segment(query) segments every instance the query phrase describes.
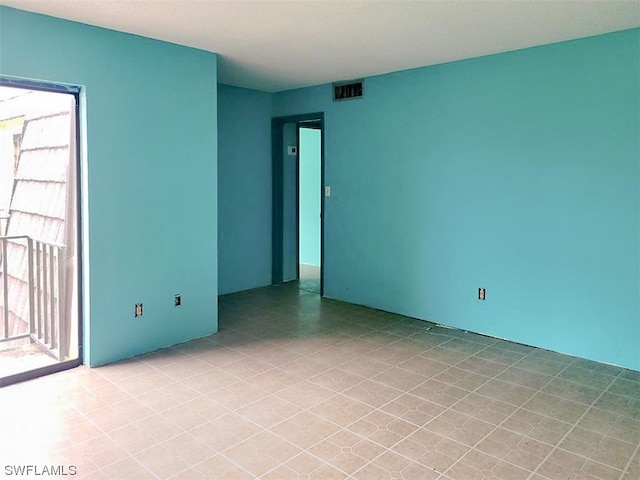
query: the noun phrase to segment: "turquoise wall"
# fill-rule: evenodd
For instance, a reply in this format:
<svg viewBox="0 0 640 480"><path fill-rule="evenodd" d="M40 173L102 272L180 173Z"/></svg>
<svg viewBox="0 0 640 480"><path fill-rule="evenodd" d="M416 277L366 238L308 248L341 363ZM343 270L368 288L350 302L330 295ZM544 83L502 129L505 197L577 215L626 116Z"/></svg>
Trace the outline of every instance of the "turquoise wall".
<svg viewBox="0 0 640 480"><path fill-rule="evenodd" d="M288 152L288 146L298 147L297 128L296 123L284 123L283 128L283 237L283 281L285 282L297 279L298 275L298 235L297 182L297 155L290 155Z"/></svg>
<svg viewBox="0 0 640 480"><path fill-rule="evenodd" d="M320 228L321 190L321 154L320 149L321 131L317 129L300 128L299 133L299 201L300 205L299 216L299 233L300 237L299 248L299 262L306 264L320 266Z"/></svg>
<svg viewBox="0 0 640 480"><path fill-rule="evenodd" d="M217 331L217 186L216 55L206 52L8 8L0 6L0 74L79 85L84 88L86 120L84 131L88 212L84 211L88 229L85 233L86 275L85 308L85 362L95 366ZM144 302L144 316L134 319L135 302ZM183 307L172 306L175 293L183 294Z"/></svg>
<svg viewBox="0 0 640 480"><path fill-rule="evenodd" d="M275 94L274 116L325 111L325 183L332 186L332 196L325 201L325 292L327 296L640 370L640 235L640 29L633 30L441 65L367 78L363 100L332 102L330 84ZM486 287L487 300L477 301L477 287Z"/></svg>
<svg viewBox="0 0 640 480"><path fill-rule="evenodd" d="M218 85L218 217L219 293L224 294L271 284L271 127L272 94L222 85Z"/></svg>

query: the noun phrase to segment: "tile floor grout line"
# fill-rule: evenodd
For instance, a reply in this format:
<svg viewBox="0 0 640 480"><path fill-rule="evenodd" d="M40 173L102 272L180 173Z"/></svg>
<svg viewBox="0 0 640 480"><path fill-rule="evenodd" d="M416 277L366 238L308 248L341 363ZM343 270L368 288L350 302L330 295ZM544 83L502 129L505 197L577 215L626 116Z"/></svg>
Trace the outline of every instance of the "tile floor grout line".
<svg viewBox="0 0 640 480"><path fill-rule="evenodd" d="M504 369L497 373L492 377L490 378L485 382L474 389L473 391L466 395L446 409L438 415L431 419L430 421L432 421L436 418L441 415L445 412L452 409L454 406L466 398L470 393L474 393L475 392L484 385L492 380L497 379L499 378L496 378L510 368L515 366L528 356L533 352L537 350L539 350L534 347L532 347L533 349L521 358L519 359L515 362L511 364L506 366ZM485 345L485 347L477 352L474 353L469 355L464 359L459 361L455 364L449 366L448 368L429 378L420 383L420 385L432 379L435 379L435 377L443 373L444 373L451 368L467 360L471 357L474 356L478 356L478 354L494 345L497 342L493 342L493 343ZM427 352L431 349L436 347L437 346L442 346L446 349L445 344L449 343L460 337L452 337L452 338L444 342L437 345L434 345L427 349L417 354L410 357L403 362L400 363L404 363L410 359L414 358L419 355L421 355ZM544 385L537 389L537 392L541 392L544 387L545 387L551 382L555 379L565 370L575 362L575 358L572 361L563 368L545 383ZM514 412L502 421L500 425L499 425L486 435L490 435L498 426L502 425L505 421L522 408L523 408L522 405L515 409ZM387 413L379 409L385 405L387 405L400 397L398 396L383 405L379 406L381 407L376 407L374 411L380 411L384 413ZM402 368L399 363L396 363L392 365L388 364L386 365L390 365L385 371L395 367L400 368ZM377 381L372 378L369 379L371 380L382 385L387 386L385 387L396 388ZM501 362L496 362L495 360L486 358L480 356L477 358L481 358L485 360L492 361L498 363L503 363ZM519 387L524 387L521 385L517 384L507 381L509 380L503 380L506 382ZM403 340L403 338L401 338L390 344L392 344L397 343ZM372 463L375 459L384 454L384 452L379 455L379 456L373 459L368 463ZM374 350L378 350L383 348L387 345L383 345ZM504 461L507 463L511 463L504 460L493 457L499 460ZM336 394L344 394L344 392L336 392ZM347 360L349 361L344 362L340 365L347 363L352 360ZM409 370L406 370L409 372L416 373ZM359 383L361 383L367 380L366 379L361 382ZM385 448L387 448L381 445L380 445L381 447ZM391 446L386 450L390 450ZM369 464L365 464L362 468L365 468L363 467ZM353 473L357 473L360 469ZM350 424L349 425L355 423L355 421ZM570 382L573 383L578 384L575 382ZM403 392L403 394L405 393L409 393L407 392ZM520 468L522 468L516 465L514 465ZM524 370L530 370L528 369L524 368L526 369ZM423 428L421 427L417 426L419 427L417 428ZM408 337L403 337L406 338L410 338ZM473 372L471 373L475 373L477 372ZM529 387L525 387L523 388L527 388ZM485 395L479 394L483 396ZM490 398L492 397L488 397L486 398ZM492 400L496 400L498 399L494 399ZM481 442L483 439L479 441ZM546 442L542 442L540 443L544 443ZM460 458L464 458L464 455L463 457ZM416 334L411 334L414 335ZM603 393L602 391L601 394ZM589 410L588 408L587 411Z"/></svg>
<svg viewBox="0 0 640 480"><path fill-rule="evenodd" d="M181 432L171 436L147 448L144 448L134 454L126 451L128 457L130 457L136 462L142 466L148 471L156 478L160 478L151 471L147 466L140 462L137 456L156 447L164 444L184 434L191 436L194 440L199 441L196 437L194 437L191 431L184 429L181 425L175 424L180 428ZM186 404L198 397L208 397L208 395L200 392L186 385L184 385L182 381L175 379L174 378L174 382L178 383L199 395L195 397L190 399L176 405L170 408L176 408ZM231 410L227 407L216 402L217 405L226 410L226 412L216 418L232 413L237 415L235 411ZM93 422L92 423L98 428L109 438L114 441L109 432L105 431L100 427ZM231 448L236 445L256 435L261 432L257 432L257 433L251 436L246 439L243 439L233 444L228 447ZM110 463L99 469L102 470L122 460L118 460L118 461ZM125 390L124 391L135 400L141 403L143 403L138 399L130 393ZM218 451L215 449L213 449L216 453L208 458L210 458L216 455L221 455L223 451ZM159 411L152 407L149 407L157 414L161 415L163 411ZM155 414L151 414L147 416L139 419L136 421L140 421L153 416ZM185 352L179 352L183 355L190 356L197 359L197 358L192 356ZM205 425L214 421L212 419L204 424ZM160 372L155 366L151 366L155 370ZM235 465L245 471L247 471L239 465ZM239 380L233 384L238 383L242 380ZM258 425L256 425L260 428L264 428ZM158 390L155 388L151 390ZM224 386L219 388L225 388ZM134 423L129 423L132 425Z"/></svg>
<svg viewBox="0 0 640 480"><path fill-rule="evenodd" d="M346 430L346 428L330 420L320 416L310 411L313 407L314 408L324 402L321 402L310 407L302 407L286 399L277 396L277 394L269 394L297 408L300 408L300 412L279 421L273 424L269 427L263 427L247 419L245 419L263 430L261 430L217 452L218 455L221 455L230 462L246 471L247 470L238 465L231 459L225 456L224 452L266 431L278 437L284 441L301 450L300 452L281 463L282 465L292 460L303 453L307 453L323 463L328 463L308 450L312 448L336 434L341 430ZM277 433L272 431L271 429L305 412L309 413L314 416L339 428L338 430L330 436L326 438L322 438L307 447L303 448L293 443L286 438ZM341 394L341 393L334 391L334 394L325 401L327 401ZM266 475L269 473L279 467L279 465L267 471L262 475ZM350 432L364 440L369 440L354 432ZM247 405L251 405L261 401L259 399ZM355 420L347 425L351 425L359 420ZM237 414L235 411L231 411L231 413ZM347 474L342 469L341 471Z"/></svg>
<svg viewBox="0 0 640 480"><path fill-rule="evenodd" d="M521 410L528 401L519 406L510 414L497 425L476 443L472 446L470 450L468 451L452 464L443 474L444 476L472 451L476 450L479 444L481 443L499 428L517 412ZM554 376L546 382L546 383L536 390L536 392L529 400L539 393L543 391L541 390L555 379L575 362L575 359L574 359L566 365ZM528 470L518 465L512 464L511 462L498 458L493 455L482 452L500 461L516 467L523 470ZM532 350L515 364L517 364L536 350ZM502 372L494 377L495 380ZM519 435L526 436L521 434Z"/></svg>
<svg viewBox="0 0 640 480"><path fill-rule="evenodd" d="M633 454L630 457L625 466L622 470L620 475L619 480L624 480L624 478L632 464L633 460L635 457L640 455L640 442L636 447Z"/></svg>
<svg viewBox="0 0 640 480"><path fill-rule="evenodd" d="M369 441L379 446L384 450L380 454L376 456L372 459L367 461L359 468L350 474L349 474L343 470L337 467L333 467L338 469L344 473L350 478L359 471L371 463L385 453L391 449L390 447L386 447L380 444L373 440L371 440L367 437L365 437L358 433L350 430L347 428L350 426L362 419L363 418L356 419L349 423L345 426L339 425L332 421L323 417L318 417L325 421L326 421L338 427L340 429L327 438L323 438L320 440L303 449L302 448L302 452L288 460L289 461L303 453L306 453L311 456L324 463L328 463L311 452L309 450L326 440L327 440L341 431L347 431L355 436L359 437L362 440ZM332 398L339 395L347 396L349 398L353 400L364 404L368 406L373 408L373 410L367 414L364 418L368 416L377 411L384 413L388 413L379 409L386 405L387 405L408 392L401 391L401 394L397 396L380 406L381 407L376 407L372 405L362 401L354 398L347 395L343 392L337 392ZM278 468L277 466L265 473L265 475ZM281 438L286 441L288 441L276 433L274 431L273 433ZM304 411L308 411L316 406L305 409ZM286 419L276 424L272 426L274 426L284 422ZM384 371L388 370L394 367L392 365ZM425 381L420 383L420 385L425 382L430 379L426 379ZM363 381L369 380L366 377ZM310 413L316 416L313 412L308 412ZM450 368L454 366L452 364ZM422 428L419 425L418 428ZM404 458L408 458L402 455ZM393 386L389 388L394 388ZM432 348L434 347L429 347ZM463 361L465 360L460 360ZM382 362L385 363L387 362ZM375 382L378 383L380 382Z"/></svg>
<svg viewBox="0 0 640 480"><path fill-rule="evenodd" d="M131 453L123 449L121 449L126 455L124 458L108 463L103 466L98 466L97 471L102 471L103 469L116 464L127 458L131 458L135 462L139 464L147 471L156 478L160 478L152 472L147 466L143 464ZM105 430L93 420L75 406L74 407L78 413L78 414L100 431L110 440L115 442L108 431ZM104 379L113 385L113 386L122 390L134 400L138 401L132 394L125 390L120 388L119 386L110 379L106 377L100 372L95 372L98 374ZM80 445L98 437L94 436L76 445Z"/></svg>
<svg viewBox="0 0 640 480"><path fill-rule="evenodd" d="M481 385L477 387L474 390L474 392L478 390L480 387L493 379L494 379L501 374L507 369L517 365L519 363L532 352L541 349L536 349L535 347L531 347L534 349L532 351L527 353L528 354L524 356L516 362L515 362L510 365L509 365L504 369L485 382ZM543 388L550 382L557 377L558 377L559 374L575 362L575 359L573 359L569 364L565 365L561 371L560 371L554 376L544 385L536 390L538 391L536 392L541 392L542 388ZM448 408L444 410L441 414L448 410L452 409L457 403L463 400L469 395L466 395L466 396L462 398L457 402L453 404ZM456 365L466 360L472 356L476 355L482 351L481 349L481 351L474 353L476 354L468 355L466 359L461 360L455 364L453 365ZM449 343L457 337L454 337L443 343ZM524 407L520 406L512 413L512 415L516 412L522 408ZM433 376L426 380L425 381L425 382L429 380L430 379L432 379L436 376ZM525 371L526 370L530 371L531 370L525 367ZM380 410L381 407L377 407L376 410ZM508 416L501 424L509 418ZM390 400L387 404L393 401L394 400ZM358 469L352 476L359 471ZM514 384L514 385L521 386L523 385ZM446 475L444 473L440 475L442 476ZM423 352L420 353L423 353L429 350L428 349ZM430 420L432 420L438 417L437 416L432 419ZM491 345L487 345L486 349L487 348ZM434 348L435 346L431 347L429 348ZM393 366L392 366L388 368L393 368ZM602 394L604 392L601 392L601 396ZM373 460L369 462L370 464ZM484 359L487 360L491 360L489 359ZM439 373L444 373L444 371L442 372ZM483 357L479 357L477 358L481 358ZM475 373L477 372L473 372L471 373ZM397 343L395 342L394 342L392 343ZM495 343L496 342L492 343L495 344ZM443 345L441 344L440 344L438 345ZM398 364L394 365L397 366L397 365ZM449 369L444 370L446 371L447 370ZM524 388L529 388L527 387L526 387ZM409 393L407 392L406 392L404 393ZM491 398L489 397L488 397L486 398ZM544 415L543 415L541 416L546 416ZM588 408L587 411L589 410Z"/></svg>
<svg viewBox="0 0 640 480"><path fill-rule="evenodd" d="M96 471L101 471L126 459L130 458L141 466L156 478L160 478L152 472L149 468L137 459L135 455L126 450L121 449L126 455L122 458L108 463L102 466L99 466ZM85 416L85 419L101 431L103 436L104 436L115 443L115 440L111 437L110 432L105 430L90 419ZM99 436L95 436L73 446L82 446L83 443L86 443L98 437ZM144 449L137 453L139 453L149 449ZM78 412L82 415L85 415L81 412Z"/></svg>
<svg viewBox="0 0 640 480"><path fill-rule="evenodd" d="M618 375L613 376L610 382L601 392L596 399L592 401L590 405L576 421L563 437L560 440L557 444L542 460L535 469L530 474L527 478L527 480L530 480L537 474L540 467L542 465L553 455L553 453L559 449L565 451L559 447L562 443L571 433L592 408L611 386L615 381L618 377L620 373L616 374ZM613 467L608 466L609 468Z"/></svg>
<svg viewBox="0 0 640 480"><path fill-rule="evenodd" d="M478 386L474 389L458 400L453 403L448 407L444 408L444 410L437 415L430 419L428 423L424 426L419 428L423 428L430 423L441 416L448 411L452 410L453 407L468 397L473 394L480 388L496 378L510 367L509 365L503 364L505 367L493 376L488 378L485 382ZM478 352L468 355L467 358L461 360L438 374L439 375L467 360L471 357L484 350L490 347L490 344L485 347ZM372 459L367 463L357 470L351 475L353 475L357 473L368 465L374 462L378 458L386 452L382 452L382 453ZM400 443L407 438L411 439L410 438L413 433L397 442L390 447L386 447L386 450L389 451ZM458 459L448 468L444 472L440 472L434 469L434 471L442 476L461 459ZM415 461L398 452L393 452L413 462ZM457 441L453 439L448 439L465 446L466 447L468 446ZM422 385L434 377L432 377L419 384ZM433 469L434 467L424 465L425 467ZM388 405L392 400L381 406ZM469 452L467 452L460 458L463 458ZM528 352L525 356L526 357L532 352ZM466 415L460 412L456 412L464 415ZM494 363L500 363L499 361ZM475 371L470 373L476 373Z"/></svg>
<svg viewBox="0 0 640 480"><path fill-rule="evenodd" d="M303 453L307 453L317 459L321 462L326 464L325 461L309 452L308 450L326 439L323 438L306 448L300 448L299 446L292 443L287 439L275 432L271 431L271 428L283 423L292 418L302 413L307 412L325 421L327 421L340 428L340 426L329 420L314 414L315 413L308 411L312 408L314 408L318 405L314 405L310 407L302 407L286 399L277 396L277 393L267 395L272 395L281 400L297 408L301 408L301 411L278 422L277 422L269 427L263 427L247 419L245 419L263 430L261 430L252 435L233 444L222 450L217 452L216 455L220 455L233 464L255 478L259 478L231 459L223 454L228 450L256 436L265 431L277 436L286 442L301 450L300 452L283 462L262 474L262 475L266 475L280 466L292 460ZM341 393L333 391L335 393L325 401L335 397ZM307 378L297 377L301 379L298 383L304 381L311 381ZM321 374L331 369L333 367L328 366L328 368L322 372L318 373L316 376ZM260 401L260 398L255 401L246 405L248 406L254 404ZM234 410L230 412L238 415ZM195 465L206 462L205 460ZM295 362L295 360L284 365ZM273 367L280 369L283 367Z"/></svg>
<svg viewBox="0 0 640 480"><path fill-rule="evenodd" d="M340 429L334 433L330 436L326 438L323 438L305 448L298 454L288 460L289 461L303 453L305 453L315 458L321 462L326 464L327 462L321 458L309 451L309 450L326 440L330 439L341 431L346 431L359 438L362 440L370 442L375 444L382 448L383 450L379 455L368 461L362 457L365 462L363 466L350 474L343 470L338 467L332 467L336 468L346 475L347 475L347 478L352 478L352 476L360 470L368 465L377 458L385 453L391 449L380 444L375 441L363 436L356 432L350 430L347 428L363 418L359 418L349 423L345 426L339 425L331 420L325 418L310 412L310 409L315 408L317 405L312 406L303 410L322 419L324 421L326 421L338 427ZM400 391L400 394L379 407L376 407L372 405L362 401L349 396L343 392L337 392L334 390L335 395L334 395L328 399L336 397L339 395L345 396L350 399L368 406L374 409L364 417L368 416L377 411L384 413L388 413L381 410L380 409L382 406L387 405L397 399L401 396L407 393L398 389L395 389L395 387L388 387ZM382 373L387 371L394 367L394 365L390 365L385 362L382 362L389 366ZM376 381L372 379L364 377L362 381L358 385L363 382L367 380ZM277 466L265 473L265 475L278 468ZM274 432L273 433L288 442L288 440ZM275 426L286 421L286 419L273 425ZM356 359L353 359L348 361L341 364L347 363ZM425 381L420 383L420 385L425 382L430 379L426 379ZM286 399L281 399L290 403ZM379 347L383 348L384 346Z"/></svg>
<svg viewBox="0 0 640 480"><path fill-rule="evenodd" d="M127 458L132 458L130 459L139 465L145 470L151 474L155 479L161 480L161 477L157 475L153 472L143 463L139 460L133 455L129 454L129 456L124 459L112 463L104 466L104 467L99 468L99 471L106 474L105 470L111 466L123 461Z"/></svg>
<svg viewBox="0 0 640 480"><path fill-rule="evenodd" d="M336 423L328 419L318 415L310 411L312 409L318 406L320 404L305 408L299 413L307 412L319 418L324 421L328 422L335 426L339 428L336 432L327 438L323 438L307 447L302 449L302 451L293 457L288 460L289 461L295 458L303 453L307 453L308 455L312 456L321 462L326 464L327 462L321 458L309 451L311 449L324 441L329 439L341 431L347 431L362 440L368 441L373 443L379 446L385 450L388 450L389 448L365 437L358 433L347 429L347 428L362 419L360 418L354 420L343 426ZM334 395L324 401L327 401L338 396L345 396L350 399L368 406L372 408L372 411L365 416L371 415L373 412L380 411L383 413L387 413L380 410L380 407L376 407L372 405L352 397L347 394L343 391L339 392L331 388L320 385L325 388L328 388L334 392ZM395 400L401 396L407 393L397 388L384 385L395 390L397 390L402 393L385 403L383 406ZM349 387L352 388L368 380L385 385L377 382L371 378L361 377L363 380ZM380 373L383 373L395 367L385 362L381 362L389 367L384 370ZM293 417L289 417L271 426L268 430L273 427L278 425ZM296 405L289 401L280 397L276 397L286 402L299 408L302 408L298 405ZM356 357L356 358L346 361L339 365L333 368L338 368L342 365L351 361L355 360L360 357ZM338 469L349 477L352 475L341 469L334 467ZM286 438L281 437L278 433L272 432L274 434L278 436L284 440L288 442ZM279 467L277 466L265 473L265 475ZM374 351L385 347L383 345L373 350ZM363 466L365 466L371 462L367 460ZM319 373L313 376L320 375L328 370ZM312 381L309 379L301 379L308 381ZM384 454L384 450L381 454ZM356 470L354 473L358 472ZM428 379L424 380L427 381Z"/></svg>

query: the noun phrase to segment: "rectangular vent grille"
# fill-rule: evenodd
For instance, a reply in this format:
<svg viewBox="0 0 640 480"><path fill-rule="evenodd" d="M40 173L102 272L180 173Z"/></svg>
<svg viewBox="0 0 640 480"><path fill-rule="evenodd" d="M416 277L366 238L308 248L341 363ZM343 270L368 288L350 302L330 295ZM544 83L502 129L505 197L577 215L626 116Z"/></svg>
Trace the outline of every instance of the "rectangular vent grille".
<svg viewBox="0 0 640 480"><path fill-rule="evenodd" d="M341 101L345 100L358 99L363 97L364 89L364 80L356 80L358 81L353 81L337 83L333 83L333 95L334 101Z"/></svg>

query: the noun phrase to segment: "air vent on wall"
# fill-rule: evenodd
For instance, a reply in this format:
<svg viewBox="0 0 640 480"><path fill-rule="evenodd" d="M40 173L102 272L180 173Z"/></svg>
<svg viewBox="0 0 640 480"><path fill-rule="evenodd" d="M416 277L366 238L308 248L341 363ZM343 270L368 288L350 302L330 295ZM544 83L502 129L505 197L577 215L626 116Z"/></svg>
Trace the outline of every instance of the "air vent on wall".
<svg viewBox="0 0 640 480"><path fill-rule="evenodd" d="M358 99L363 97L364 89L364 80L355 80L357 81L342 82L333 84L333 95L334 101L340 101L345 100Z"/></svg>

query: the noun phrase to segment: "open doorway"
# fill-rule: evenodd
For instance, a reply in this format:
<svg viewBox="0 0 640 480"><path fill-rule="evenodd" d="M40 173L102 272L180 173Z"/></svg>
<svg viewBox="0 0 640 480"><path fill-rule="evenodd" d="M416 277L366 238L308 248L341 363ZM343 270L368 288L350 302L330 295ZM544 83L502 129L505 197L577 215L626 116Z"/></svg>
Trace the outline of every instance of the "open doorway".
<svg viewBox="0 0 640 480"><path fill-rule="evenodd" d="M319 122L311 122L299 122L298 127L298 236L298 277L300 289L320 294L321 234L321 140L322 132Z"/></svg>
<svg viewBox="0 0 640 480"><path fill-rule="evenodd" d="M81 364L79 280L80 252L78 239L79 225L78 140L77 131L78 91L60 86L41 87L17 81L0 81L0 386L69 368Z"/></svg>
<svg viewBox="0 0 640 480"><path fill-rule="evenodd" d="M274 118L272 122L273 219L272 254L272 284L295 282L301 290L322 295L324 290L323 277L323 204L322 187L324 180L323 128L324 124L324 114L320 113Z"/></svg>

